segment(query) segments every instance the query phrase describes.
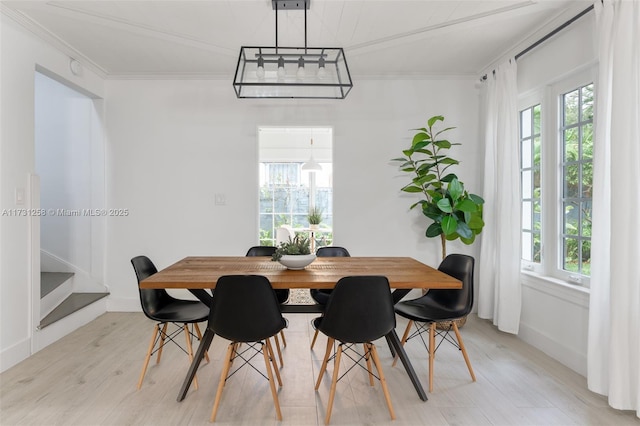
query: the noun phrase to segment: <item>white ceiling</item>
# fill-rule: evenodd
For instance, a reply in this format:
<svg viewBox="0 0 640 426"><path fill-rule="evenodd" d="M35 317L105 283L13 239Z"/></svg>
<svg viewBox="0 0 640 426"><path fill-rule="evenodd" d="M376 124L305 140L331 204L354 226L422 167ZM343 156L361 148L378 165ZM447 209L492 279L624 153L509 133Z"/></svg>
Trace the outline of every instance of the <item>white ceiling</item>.
<svg viewBox="0 0 640 426"><path fill-rule="evenodd" d="M126 1L105 1L2 1L2 11L49 40L72 57L107 78L158 76L189 76L232 79L241 45L275 46L275 14L270 0ZM307 17L307 38L309 47L343 47L353 76L476 75L516 46L530 39L544 24L581 11L591 4L591 0L566 1L552 0L455 1L451 0L312 0ZM304 11L279 11L279 46L304 46Z"/></svg>

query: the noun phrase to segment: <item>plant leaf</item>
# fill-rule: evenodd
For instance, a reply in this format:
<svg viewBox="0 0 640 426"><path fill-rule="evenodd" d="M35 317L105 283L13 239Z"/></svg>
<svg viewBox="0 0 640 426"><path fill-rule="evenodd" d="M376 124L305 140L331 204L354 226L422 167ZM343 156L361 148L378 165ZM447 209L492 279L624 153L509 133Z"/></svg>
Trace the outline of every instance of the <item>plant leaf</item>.
<svg viewBox="0 0 640 426"><path fill-rule="evenodd" d="M447 157L440 160L440 163L445 164L455 164L455 165L459 164L459 161L457 160L455 160L449 157Z"/></svg>
<svg viewBox="0 0 640 426"><path fill-rule="evenodd" d="M439 116L435 116L431 117L428 121L428 126L431 127L437 122L435 121L444 121L444 117L440 115Z"/></svg>
<svg viewBox="0 0 640 426"><path fill-rule="evenodd" d="M426 237L432 238L438 236L442 233L442 229L439 223L434 222L427 228L426 233L425 232Z"/></svg>
<svg viewBox="0 0 640 426"><path fill-rule="evenodd" d="M457 231L458 225L458 221L455 216L449 215L444 217L443 218L441 224L442 230L445 235L449 235Z"/></svg>
<svg viewBox="0 0 640 426"><path fill-rule="evenodd" d="M453 211L451 204L449 199L445 197L436 202L438 207L442 212L448 213L452 213Z"/></svg>
<svg viewBox="0 0 640 426"><path fill-rule="evenodd" d="M478 205L480 204L484 204L484 199L477 195L473 194L469 194L469 198L476 204Z"/></svg>
<svg viewBox="0 0 640 426"><path fill-rule="evenodd" d="M448 184L447 189L454 203L458 200L463 193L464 192L464 188L461 182L457 179L452 179Z"/></svg>
<svg viewBox="0 0 640 426"><path fill-rule="evenodd" d="M410 193L415 193L422 192L422 188L412 185L408 186L404 186L406 187L402 188L402 191Z"/></svg>
<svg viewBox="0 0 640 426"><path fill-rule="evenodd" d="M441 140L433 142L435 145L442 149L448 149L451 147L451 143L449 141L445 140Z"/></svg>
<svg viewBox="0 0 640 426"><path fill-rule="evenodd" d="M477 207L475 203L469 199L468 198L464 198L460 200L455 204L455 209L458 210L465 212L473 212L477 211Z"/></svg>
<svg viewBox="0 0 640 426"><path fill-rule="evenodd" d="M462 221L458 221L456 231L462 238L471 238L474 234L466 223Z"/></svg>
<svg viewBox="0 0 640 426"><path fill-rule="evenodd" d="M414 135L412 143L412 148L415 148L416 144L420 142L424 141L429 138L428 134L423 132L421 132ZM422 146L424 146L427 144L425 143L426 144Z"/></svg>
<svg viewBox="0 0 640 426"><path fill-rule="evenodd" d="M449 173L441 179L444 182L450 182L454 179L458 179L457 175L453 173Z"/></svg>

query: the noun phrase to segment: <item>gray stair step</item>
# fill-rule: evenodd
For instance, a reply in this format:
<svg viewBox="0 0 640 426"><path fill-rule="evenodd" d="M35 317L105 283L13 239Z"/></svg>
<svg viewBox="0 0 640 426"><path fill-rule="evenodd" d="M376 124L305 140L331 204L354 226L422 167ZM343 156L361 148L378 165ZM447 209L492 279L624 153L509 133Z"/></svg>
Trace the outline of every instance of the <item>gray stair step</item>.
<svg viewBox="0 0 640 426"><path fill-rule="evenodd" d="M109 295L109 293L73 293L66 299L49 314L41 320L39 327L41 329L93 303Z"/></svg>
<svg viewBox="0 0 640 426"><path fill-rule="evenodd" d="M60 272L41 272L41 298L43 298L54 290L70 278L74 276L74 273Z"/></svg>

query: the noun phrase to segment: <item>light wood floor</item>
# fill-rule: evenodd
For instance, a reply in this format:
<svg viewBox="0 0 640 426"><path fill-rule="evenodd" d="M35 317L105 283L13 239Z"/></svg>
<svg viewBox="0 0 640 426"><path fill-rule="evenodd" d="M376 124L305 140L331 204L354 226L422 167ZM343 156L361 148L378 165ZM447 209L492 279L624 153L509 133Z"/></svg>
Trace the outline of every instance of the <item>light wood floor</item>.
<svg viewBox="0 0 640 426"><path fill-rule="evenodd" d="M136 384L153 325L140 313L108 313L36 354L0 376L1 402L0 425L207 425L227 342L215 337L210 354L212 364L203 364L198 374L200 390L191 389L186 399L180 403L176 402L176 396L188 366L187 356L174 346L168 346L159 365L151 364L141 390L136 391ZM426 403L419 400L402 367L392 367L390 354L384 340L377 343L398 420L391 422L379 383L370 388L365 370L353 369L338 385L332 418L332 425L388 424L398 425L640 425L635 413L617 411L608 407L604 398L588 391L585 379L512 336L498 332L487 322L472 316L461 330L477 377L477 382L471 382L462 357L451 345L443 345L437 354L435 365L435 386ZM286 331L288 345L284 351L285 365L281 372L284 386L278 391L284 420L276 421L268 382L251 369L245 367L228 381L225 387L216 423L251 425L263 424L302 425L323 424L330 383L331 365L319 391L314 392L314 381L327 340L320 338L314 352L308 350L313 331L310 326L311 315L289 315L289 327ZM427 384L426 351L415 340L406 346L425 388ZM398 332L402 333L405 323L398 319Z"/></svg>

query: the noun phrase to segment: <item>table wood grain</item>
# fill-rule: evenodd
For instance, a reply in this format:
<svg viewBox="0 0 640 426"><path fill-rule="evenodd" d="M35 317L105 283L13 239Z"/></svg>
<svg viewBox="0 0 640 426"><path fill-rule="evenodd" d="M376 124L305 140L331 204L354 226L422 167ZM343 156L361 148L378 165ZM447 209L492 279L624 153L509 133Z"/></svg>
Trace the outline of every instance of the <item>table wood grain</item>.
<svg viewBox="0 0 640 426"><path fill-rule="evenodd" d="M422 288L426 289L443 288L461 288L460 281L410 257L320 257L303 270L289 270L280 264L264 257L206 257L187 257L162 270L141 282L141 288L169 288L214 289L219 277L224 275L247 274L261 275L267 277L275 289L311 288L333 288L339 279L346 276L379 275L386 276L389 280L391 288L398 289Z"/></svg>

